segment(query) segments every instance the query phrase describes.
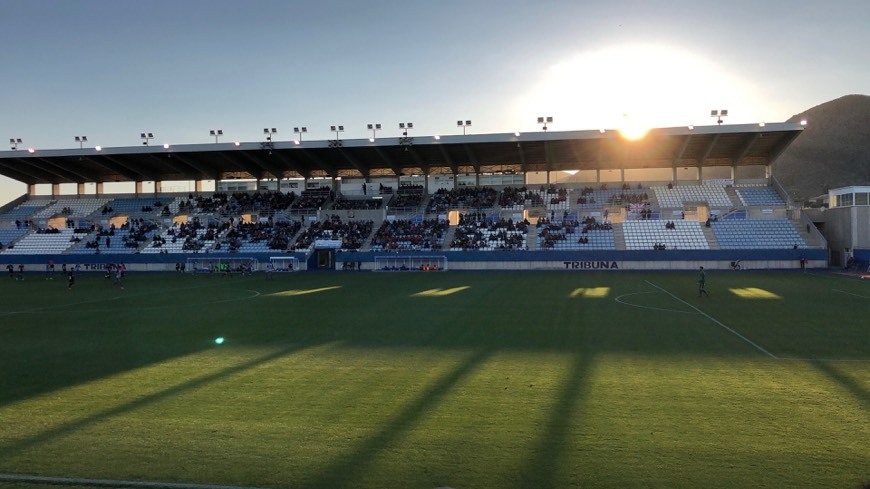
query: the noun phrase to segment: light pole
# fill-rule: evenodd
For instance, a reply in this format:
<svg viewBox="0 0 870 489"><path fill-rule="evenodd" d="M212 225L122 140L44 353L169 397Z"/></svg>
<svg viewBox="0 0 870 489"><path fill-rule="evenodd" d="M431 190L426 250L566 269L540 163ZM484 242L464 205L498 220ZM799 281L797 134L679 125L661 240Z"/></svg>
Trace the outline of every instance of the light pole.
<svg viewBox="0 0 870 489"><path fill-rule="evenodd" d="M263 132L266 136L266 141L271 142L272 142L273 136L273 135L277 133L277 129L273 127L274 128L265 128L264 127Z"/></svg>
<svg viewBox="0 0 870 489"><path fill-rule="evenodd" d="M75 136L74 140L80 144L80 149L84 148L83 147L83 143L88 141L88 140L87 136Z"/></svg>
<svg viewBox="0 0 870 489"><path fill-rule="evenodd" d="M343 125L337 125L339 126L332 125L330 130L336 133L336 141L340 141L339 133L344 131L345 130Z"/></svg>
<svg viewBox="0 0 870 489"><path fill-rule="evenodd" d="M376 124L367 124L367 129L372 131L372 137L370 138L370 142L374 142L376 138L376 131L381 130L382 126L378 123Z"/></svg>
<svg viewBox="0 0 870 489"><path fill-rule="evenodd" d="M308 132L308 128L304 126L300 127L294 127L294 133L299 135L298 143L301 143L303 136L303 134Z"/></svg>
<svg viewBox="0 0 870 489"><path fill-rule="evenodd" d="M713 117L717 119L717 124L721 125L723 122L722 118L728 116L728 110L726 109L723 109L719 110L711 110L711 114L710 112L711 117Z"/></svg>
<svg viewBox="0 0 870 489"><path fill-rule="evenodd" d="M18 149L18 145L23 143L21 142L23 142L21 138L10 138L9 140L11 147L12 150L16 150Z"/></svg>
<svg viewBox="0 0 870 489"><path fill-rule="evenodd" d="M222 129L218 129L216 130L210 130L209 133L211 137L212 135L215 139L215 144L219 143L218 142L219 137L224 135L223 131Z"/></svg>
<svg viewBox="0 0 870 489"><path fill-rule="evenodd" d="M537 122L543 126L543 130L546 132L548 129L548 124L552 124L553 122L553 117L549 116L545 117L539 117L537 118Z"/></svg>
<svg viewBox="0 0 870 489"><path fill-rule="evenodd" d="M458 120L457 123L457 127L462 127L463 131L463 135L466 135L466 129L472 125L472 121L471 120L467 120L463 121L464 120Z"/></svg>
<svg viewBox="0 0 870 489"><path fill-rule="evenodd" d="M144 140L143 141L142 144L148 147L150 139L154 139L154 133L150 132L146 133L144 132L140 134L140 139Z"/></svg>
<svg viewBox="0 0 870 489"><path fill-rule="evenodd" d="M414 127L412 122L409 122L405 123L399 123L399 128L403 131L402 135L406 137L408 136L408 132Z"/></svg>

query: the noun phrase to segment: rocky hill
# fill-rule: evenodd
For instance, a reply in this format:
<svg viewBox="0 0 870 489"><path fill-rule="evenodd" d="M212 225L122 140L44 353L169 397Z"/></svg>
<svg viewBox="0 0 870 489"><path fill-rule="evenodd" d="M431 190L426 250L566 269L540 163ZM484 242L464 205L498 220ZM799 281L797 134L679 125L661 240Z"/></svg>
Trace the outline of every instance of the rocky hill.
<svg viewBox="0 0 870 489"><path fill-rule="evenodd" d="M790 118L788 122L798 122L803 119L809 121L804 131L780 156L772 166L774 175L786 189L791 197L799 202L824 194L828 189L852 185L870 185L870 95L848 95L812 108Z"/></svg>

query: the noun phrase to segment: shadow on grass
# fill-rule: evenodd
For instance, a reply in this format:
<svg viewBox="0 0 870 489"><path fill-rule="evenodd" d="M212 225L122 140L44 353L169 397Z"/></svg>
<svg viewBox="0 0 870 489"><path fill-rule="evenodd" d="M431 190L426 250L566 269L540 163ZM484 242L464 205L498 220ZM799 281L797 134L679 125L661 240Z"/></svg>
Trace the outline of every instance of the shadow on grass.
<svg viewBox="0 0 870 489"><path fill-rule="evenodd" d="M0 459L12 457L30 448L85 428L110 418L130 412L142 407L198 388L221 379L262 365L306 348L306 346L299 345L286 348L244 363L223 369L217 372L199 377L111 408L90 415L81 419L60 425L43 432L0 447Z"/></svg>
<svg viewBox="0 0 870 489"><path fill-rule="evenodd" d="M355 486L378 455L388 448L401 435L411 430L424 414L434 407L447 392L464 378L470 374L492 354L492 350L480 350L467 358L451 372L443 377L430 387L418 398L406 407L392 420L386 423L380 431L359 445L348 455L342 456L313 476L310 482L301 486L309 488L335 488Z"/></svg>
<svg viewBox="0 0 870 489"><path fill-rule="evenodd" d="M570 372L550 411L546 426L532 452L527 464L522 468L519 487L541 489L558 487L555 480L556 470L559 466L559 460L566 446L568 437L577 418L581 416L578 405L583 396L584 390L584 383L588 375L591 362L591 357L589 353L578 353L574 357Z"/></svg>
<svg viewBox="0 0 870 489"><path fill-rule="evenodd" d="M811 361L811 364L819 371L844 388L858 400L864 408L870 407L870 392L863 387L852 378L844 374L832 366L830 362L820 361Z"/></svg>

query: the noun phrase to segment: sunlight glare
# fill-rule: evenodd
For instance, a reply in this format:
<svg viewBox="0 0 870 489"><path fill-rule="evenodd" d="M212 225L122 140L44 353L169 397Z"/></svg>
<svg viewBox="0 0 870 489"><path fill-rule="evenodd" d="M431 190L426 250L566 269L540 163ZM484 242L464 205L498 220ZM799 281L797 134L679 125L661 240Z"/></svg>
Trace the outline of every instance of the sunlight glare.
<svg viewBox="0 0 870 489"><path fill-rule="evenodd" d="M597 298L604 298L608 296L610 291L610 287L596 287L594 288L578 288L571 292L570 297Z"/></svg>
<svg viewBox="0 0 870 489"><path fill-rule="evenodd" d="M760 288L733 288L729 289L732 293L743 299L780 299L782 298L778 295Z"/></svg>
<svg viewBox="0 0 870 489"><path fill-rule="evenodd" d="M303 295L316 293L333 290L341 288L341 286L333 286L331 287L327 287L314 289L302 290L297 289L278 292L267 294L267 296L278 296L282 297Z"/></svg>
<svg viewBox="0 0 870 489"><path fill-rule="evenodd" d="M447 289L441 289L439 288L426 290L412 295L414 297L437 297L449 295L454 294L459 292L470 288L470 286L463 286Z"/></svg>
<svg viewBox="0 0 870 489"><path fill-rule="evenodd" d="M538 81L530 85L527 92L520 95L515 104L515 116L523 125L523 130L540 130L534 123L536 115L546 113L558 117L559 127L569 131L596 128L621 129L624 137L636 137L641 128L662 127L683 127L709 112L711 107L726 106L743 119L762 120L757 107L764 106L762 97L753 86L711 60L674 46L646 43L621 45L579 53L543 70ZM623 114L631 114L631 129L624 128Z"/></svg>

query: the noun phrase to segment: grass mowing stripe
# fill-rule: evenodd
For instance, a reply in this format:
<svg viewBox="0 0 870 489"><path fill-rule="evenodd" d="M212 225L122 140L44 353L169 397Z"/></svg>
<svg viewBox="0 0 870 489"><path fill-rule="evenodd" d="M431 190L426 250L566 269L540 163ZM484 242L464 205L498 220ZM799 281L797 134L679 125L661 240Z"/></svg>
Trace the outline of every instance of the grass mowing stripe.
<svg viewBox="0 0 870 489"><path fill-rule="evenodd" d="M114 487L150 488L163 489L261 489L256 487L246 486L239 486L183 483L177 483L153 481L141 481L119 480L99 479L56 477L14 474L0 474L0 481L13 482L19 482L52 485L72 485L81 486Z"/></svg>
<svg viewBox="0 0 870 489"><path fill-rule="evenodd" d="M748 343L761 352L773 359L778 360L778 357L736 331L709 315L663 288L647 280L644 280L649 284L664 292L679 301L697 311L697 312L738 337Z"/></svg>

